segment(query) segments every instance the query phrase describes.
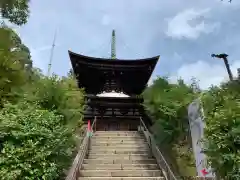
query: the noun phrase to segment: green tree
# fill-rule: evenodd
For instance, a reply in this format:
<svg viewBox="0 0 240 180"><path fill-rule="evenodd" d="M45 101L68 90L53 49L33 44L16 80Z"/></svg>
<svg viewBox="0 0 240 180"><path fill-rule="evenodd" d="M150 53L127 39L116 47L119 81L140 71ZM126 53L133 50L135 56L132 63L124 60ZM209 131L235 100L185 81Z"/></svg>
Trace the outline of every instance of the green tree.
<svg viewBox="0 0 240 180"><path fill-rule="evenodd" d="M29 67L31 70L32 66L32 62L29 49L23 44L19 36L11 29L6 26L2 26L0 29L0 38L3 39L3 40L0 45L0 51L11 55L11 57L14 62L18 61L22 67L22 68L26 67L27 68Z"/></svg>
<svg viewBox="0 0 240 180"><path fill-rule="evenodd" d="M167 78L157 78L153 83L153 85L147 88L143 95L144 97L144 104L147 111L151 117L154 122L152 129L152 131L158 143L160 148L163 152L166 157L171 163L176 165L172 167L175 171L182 175L194 175L195 172L188 174L184 174L184 171L186 171L187 167L193 166L193 162L191 148L191 141L189 137L189 127L187 113L187 108L189 104L193 101L196 96L192 88L188 87L183 81L184 80L179 80L177 84L170 84ZM182 165L186 168L181 171Z"/></svg>
<svg viewBox="0 0 240 180"><path fill-rule="evenodd" d="M84 105L84 91L78 88L73 73L71 73L66 77L61 78L57 76L47 77L43 75L39 69L33 68L29 50L21 41L20 37L11 29L2 23L0 27L0 101L1 108L0 111L0 169L1 179L11 180L14 179L59 179L62 175L64 170L68 169L79 141L79 128L82 124L82 120ZM4 0L0 2L0 8L2 16L11 22L20 25L25 24L29 15L28 4L29 0Z"/></svg>
<svg viewBox="0 0 240 180"><path fill-rule="evenodd" d="M11 29L5 26L1 26L3 27L0 27L0 39L4 41L0 41L0 100L1 98L0 103L2 106L3 101L10 96L10 93L14 87L20 86L26 83L27 77L30 76L31 72L32 64L30 53L28 48L23 44L22 43L18 35Z"/></svg>
<svg viewBox="0 0 240 180"><path fill-rule="evenodd" d="M147 89L144 93L145 106L148 111L155 121L160 121L164 127L164 131L169 139L164 141L174 142L172 143L177 142L186 135L182 134L186 129L188 125L187 112L187 107L194 98L195 96L191 88L185 85L183 81L179 80L178 84L169 84L167 79L159 78L154 81L153 85Z"/></svg>
<svg viewBox="0 0 240 180"><path fill-rule="evenodd" d="M26 84L20 91L23 96L25 101L32 103L37 102L40 107L47 110L54 111L58 114L63 116L65 120L74 124L81 122L82 115L85 101L84 100L84 90L77 88L76 80L72 77L66 77L60 78L57 76L47 77L40 74L40 78L36 79L29 84Z"/></svg>
<svg viewBox="0 0 240 180"><path fill-rule="evenodd" d="M5 180L20 179L26 180L45 179L59 179L63 172L63 169L68 167L71 162L72 149L74 144L72 133L66 125L63 117L47 110L42 109L36 105L23 102L16 105L6 104L4 109L0 113L0 151L1 149L0 158L0 169L1 179Z"/></svg>
<svg viewBox="0 0 240 180"><path fill-rule="evenodd" d="M240 179L240 94L239 96L240 89L240 85L238 81L234 81L223 84L219 87L212 87L203 97L203 105L205 112L206 125L205 132L205 152L211 165L215 170L215 171L220 178L227 179L236 180Z"/></svg>
<svg viewBox="0 0 240 180"><path fill-rule="evenodd" d="M0 173L4 179L37 179L41 177L45 177L45 179L57 179L63 175L63 170L68 169L72 161L73 155L81 138L78 130L82 124L82 114L84 106L84 94L83 90L79 90L76 84L76 80L71 77L66 77L60 78L56 76L46 77L37 69L33 69L33 78L24 85L19 87L14 87L15 97L15 101L11 101L11 104L5 103L4 108L0 112L0 167Z"/></svg>
<svg viewBox="0 0 240 180"><path fill-rule="evenodd" d="M2 17L6 18L7 19L12 23L16 24L17 25L22 25L26 23L29 16L29 0L1 0L0 3L0 9Z"/></svg>

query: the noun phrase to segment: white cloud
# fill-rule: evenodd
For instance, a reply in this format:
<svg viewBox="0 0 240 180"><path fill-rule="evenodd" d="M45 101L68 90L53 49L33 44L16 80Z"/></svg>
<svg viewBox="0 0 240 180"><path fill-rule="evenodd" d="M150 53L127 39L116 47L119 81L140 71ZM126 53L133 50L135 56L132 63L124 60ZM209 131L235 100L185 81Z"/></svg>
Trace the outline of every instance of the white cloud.
<svg viewBox="0 0 240 180"><path fill-rule="evenodd" d="M210 10L211 9L197 10L193 9L189 9L179 13L174 17L168 20L168 28L166 32L166 35L174 38L180 39L185 38L192 39L196 39L203 33L207 34L210 33L218 27L218 25L217 23L211 24L206 23L204 20L199 21L201 22L196 23L193 25L191 25L190 21L197 21L197 18L206 18L204 17Z"/></svg>
<svg viewBox="0 0 240 180"><path fill-rule="evenodd" d="M186 64L179 68L176 74L175 74L170 77L170 81L175 83L177 79L181 77L188 84L192 83L191 82L192 77L195 77L198 81L199 79L199 84L202 89L206 89L210 87L212 85L218 85L222 82L228 80L228 75L225 67L223 62L218 64L211 64L204 61L197 61L196 63L188 64ZM232 72L235 77L237 76L237 68L240 68L240 60L239 60L232 62L231 68Z"/></svg>

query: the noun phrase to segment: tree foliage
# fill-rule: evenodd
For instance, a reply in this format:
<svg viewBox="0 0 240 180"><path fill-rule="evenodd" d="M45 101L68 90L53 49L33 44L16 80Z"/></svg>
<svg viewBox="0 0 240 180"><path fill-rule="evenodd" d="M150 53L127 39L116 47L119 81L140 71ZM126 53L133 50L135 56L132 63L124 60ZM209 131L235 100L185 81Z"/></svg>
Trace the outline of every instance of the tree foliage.
<svg viewBox="0 0 240 180"><path fill-rule="evenodd" d="M234 81L223 84L219 87L213 87L207 92L203 98L203 105L205 112L206 119L205 140L205 153L207 154L209 162L219 176L224 179L229 179L236 180L240 179L240 93L240 84L238 81Z"/></svg>
<svg viewBox="0 0 240 180"><path fill-rule="evenodd" d="M22 44L21 40L14 31L3 25L0 29L0 36L5 40L0 42L0 100L1 104L0 111L0 169L1 179L11 180L16 179L58 179L63 176L64 169L68 169L71 162L74 151L78 148L76 145L77 128L82 125L82 114L84 106L84 91L78 88L74 77L71 73L66 77L59 77L55 75L48 77L44 76L41 71L32 67L30 52L26 46Z"/></svg>
<svg viewBox="0 0 240 180"><path fill-rule="evenodd" d="M71 160L72 147L74 143L71 131L65 125L63 117L47 110L43 110L39 107L32 104L18 104L14 105L8 104L0 112L0 138L2 146L0 156L0 169L1 179L11 180L14 179L56 179L61 174L63 169Z"/></svg>
<svg viewBox="0 0 240 180"><path fill-rule="evenodd" d="M204 109L206 126L205 131L204 146L206 155L211 166L215 171L219 178L237 180L240 178L240 111L240 84L237 80L223 84L219 87L213 87L209 90L201 93L204 93L202 100ZM194 152L190 151L187 154L187 149L178 150L182 147L191 146L191 141L186 141L184 140L188 135L189 126L187 118L187 107L194 99L198 97L201 92L197 87L196 80L193 79L193 84L190 86L186 86L181 80L176 84L169 84L167 79L159 78L144 92L145 106L148 112L154 121L154 124L152 128L154 134L161 148L167 148L166 159L169 155L171 151L175 151L174 158L170 159L170 162L178 164L173 159L183 159L194 162L189 156ZM184 171L186 171L189 164L180 163L179 165L184 167ZM178 170L180 175L183 175L181 170L174 169L176 173Z"/></svg>
<svg viewBox="0 0 240 180"><path fill-rule="evenodd" d="M194 98L194 94L191 88L190 88L181 80L178 81L178 84L170 84L166 79L162 78L158 78L158 79L154 81L153 85L148 88L144 93L145 106L147 110L152 117L152 118L156 123L160 123L163 129L163 133L167 134L164 136L162 136L162 141L166 141L167 143L171 142L174 143L185 137L187 132L185 132L188 125L187 112L186 108L189 104Z"/></svg>
<svg viewBox="0 0 240 180"><path fill-rule="evenodd" d="M29 0L1 0L0 3L0 9L2 17L6 18L7 19L12 23L19 25L22 25L26 23L28 19L29 15Z"/></svg>
<svg viewBox="0 0 240 180"><path fill-rule="evenodd" d="M78 89L74 77L68 77L60 78L56 76L46 77L37 71L37 73L33 73L33 78L24 85L13 88L15 95L10 98L6 98L4 107L0 112L0 142L1 146L0 161L0 172L3 179L37 179L41 177L45 177L45 179L58 179L62 174L64 169L68 168L72 160L72 153L77 149L75 140L77 128L82 125L82 114L84 106L84 92Z"/></svg>
<svg viewBox="0 0 240 180"><path fill-rule="evenodd" d="M192 154L191 149L191 145L188 141L189 129L187 113L187 107L196 96L193 92L193 89L189 87L181 80L178 81L178 84L170 84L166 78L157 78L153 83L153 85L147 88L143 95L144 97L144 104L147 111L151 117L154 122L152 129L154 135L159 145L162 150L167 152L166 156L172 156L172 163L178 164L176 163L177 157L185 158L189 163L184 166L192 165L193 160L191 158ZM181 171L179 170L184 163L182 161L182 165L178 166L178 170L173 167L175 171ZM178 172L181 174L184 172ZM188 151L189 148L190 154Z"/></svg>
<svg viewBox="0 0 240 180"><path fill-rule="evenodd" d="M4 41L0 41L0 104L2 105L3 101L6 97L10 95L9 93L12 91L12 88L25 84L27 80L31 73L32 62L29 49L23 44L22 44L21 40L17 34L11 29L5 26L1 26L0 29L0 39Z"/></svg>
<svg viewBox="0 0 240 180"><path fill-rule="evenodd" d="M63 116L65 120L72 123L76 125L81 120L85 101L84 100L84 93L83 89L79 89L76 83L76 79L71 76L60 78L58 76L54 75L50 77L45 77L47 76L40 75L39 79L33 81L29 84L25 85L19 92L20 94L24 95L24 100L32 103L36 102L41 108L49 110L54 111L58 114Z"/></svg>

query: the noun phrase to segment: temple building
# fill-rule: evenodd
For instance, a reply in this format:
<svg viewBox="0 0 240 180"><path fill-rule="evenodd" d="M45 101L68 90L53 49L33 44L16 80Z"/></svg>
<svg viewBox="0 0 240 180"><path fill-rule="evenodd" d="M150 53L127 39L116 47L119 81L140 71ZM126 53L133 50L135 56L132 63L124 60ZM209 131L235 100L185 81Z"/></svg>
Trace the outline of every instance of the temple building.
<svg viewBox="0 0 240 180"><path fill-rule="evenodd" d="M141 94L145 89L159 58L159 56L144 59L126 60L116 58L115 47L114 43L112 43L112 56L110 59L90 57L82 55L69 51L69 54L73 70L77 80L79 88L84 88L86 95L86 108L84 114L84 121L92 120L97 116L97 124L96 126L97 130L106 131L122 130L126 131L137 130L139 123L139 118L142 117L146 124L151 124L151 120L146 116L143 105L142 106L143 100ZM115 42L115 34L113 31L113 42Z"/></svg>

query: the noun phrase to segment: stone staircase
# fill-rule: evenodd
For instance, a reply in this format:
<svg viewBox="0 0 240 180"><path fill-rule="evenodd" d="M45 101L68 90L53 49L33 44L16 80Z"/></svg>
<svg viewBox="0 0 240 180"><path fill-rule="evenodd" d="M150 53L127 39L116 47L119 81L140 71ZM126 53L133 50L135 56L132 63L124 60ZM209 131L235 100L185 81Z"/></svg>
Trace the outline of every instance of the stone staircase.
<svg viewBox="0 0 240 180"><path fill-rule="evenodd" d="M150 150L146 141L143 135L136 131L97 131L91 139L88 156L85 158L80 170L80 175L79 179L86 180L128 180L164 180L162 173L157 164L156 160L151 156Z"/></svg>

